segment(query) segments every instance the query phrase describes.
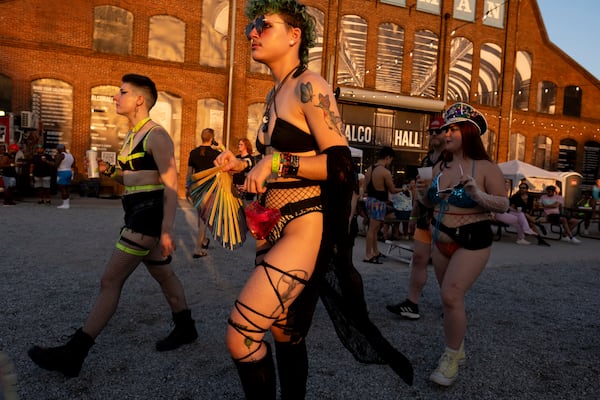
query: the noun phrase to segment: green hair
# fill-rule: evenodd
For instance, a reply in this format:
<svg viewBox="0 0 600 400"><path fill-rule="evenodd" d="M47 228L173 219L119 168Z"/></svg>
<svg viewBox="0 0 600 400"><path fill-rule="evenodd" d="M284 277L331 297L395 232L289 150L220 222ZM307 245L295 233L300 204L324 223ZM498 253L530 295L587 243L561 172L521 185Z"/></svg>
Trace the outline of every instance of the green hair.
<svg viewBox="0 0 600 400"><path fill-rule="evenodd" d="M306 6L297 2L296 0L249 0L246 6L245 15L250 19L255 19L258 15L275 14L280 14L286 23L291 26L300 29L302 33L299 51L299 55L302 65L307 66L309 58L309 48L314 47L316 42L316 23L313 16L309 14Z"/></svg>

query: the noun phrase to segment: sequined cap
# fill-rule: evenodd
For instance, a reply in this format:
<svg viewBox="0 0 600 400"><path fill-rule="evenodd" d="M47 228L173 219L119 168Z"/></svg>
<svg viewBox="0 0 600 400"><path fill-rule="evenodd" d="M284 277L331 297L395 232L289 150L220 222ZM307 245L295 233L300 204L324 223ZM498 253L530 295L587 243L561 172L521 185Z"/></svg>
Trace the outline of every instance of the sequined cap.
<svg viewBox="0 0 600 400"><path fill-rule="evenodd" d="M478 129L481 136L487 131L488 124L484 116L477 110L468 104L460 102L454 104L450 107L449 107L444 116L445 122L442 128L446 127L449 125L461 122L472 122Z"/></svg>

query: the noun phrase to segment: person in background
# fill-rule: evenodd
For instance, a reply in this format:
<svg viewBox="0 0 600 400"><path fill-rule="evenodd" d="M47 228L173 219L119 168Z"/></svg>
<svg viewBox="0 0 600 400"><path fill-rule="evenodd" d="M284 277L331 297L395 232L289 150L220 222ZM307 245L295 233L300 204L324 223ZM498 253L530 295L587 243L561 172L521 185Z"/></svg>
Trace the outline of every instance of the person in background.
<svg viewBox="0 0 600 400"><path fill-rule="evenodd" d="M518 191L511 196L509 202L511 210L521 210L528 222L530 228L537 236L538 245L550 247L550 244L543 239L542 235L546 235L547 231L543 225L537 223L536 219L532 214L534 210L535 199L529 192L529 186L523 178L519 184Z"/></svg>
<svg viewBox="0 0 600 400"><path fill-rule="evenodd" d="M411 236L411 232L409 230L409 221L411 212L413 205L413 200L412 193L408 184L400 185L398 183L397 187L401 187L401 191L389 195L389 199L393 206L394 218L402 221L392 224L384 223L383 231L384 239L399 240L409 240ZM392 229L392 233L390 237L389 230L391 224ZM400 225L402 225L402 236L400 233Z"/></svg>
<svg viewBox="0 0 600 400"><path fill-rule="evenodd" d="M17 185L16 156L20 149L17 144L13 143L8 146L7 152L0 156L0 169L4 184L3 201L4 206L12 206L16 204L14 201L14 192Z"/></svg>
<svg viewBox="0 0 600 400"><path fill-rule="evenodd" d="M56 148L57 152L55 163L57 171L57 184L59 188L62 201L61 205L57 206L58 209L70 209L70 188L76 167L75 164L75 159L71 153L67 152L64 144L58 144Z"/></svg>
<svg viewBox="0 0 600 400"><path fill-rule="evenodd" d="M257 135L256 148L264 156L247 174L243 190L257 194L262 207L280 210L281 216L272 228L257 236L255 266L236 300L228 321L226 343L237 370L246 399L272 400L276 398L276 377L271 346L264 338L269 330L275 343L278 376L282 399L305 399L308 374L308 358L306 342L317 300L321 298L331 316L340 337L353 336L342 342L354 353L367 349L390 366L405 379L412 382L412 368L409 361L392 347L369 320L360 274L352 267L351 242L348 227L350 219L352 194L355 189L355 173L349 148L333 92L325 79L307 68L309 47L314 46L316 37L315 22L307 7L294 0L248 0L245 12L250 21L246 28L246 35L251 44L252 59L268 66L275 86L267 95L265 112ZM248 161L237 157L227 149L217 159L215 164L232 173L243 172L248 166ZM368 356L359 358L363 362L372 362Z"/></svg>
<svg viewBox="0 0 600 400"><path fill-rule="evenodd" d="M214 167L214 161L221 152L213 145L214 137L214 130L211 128L204 128L201 133L201 145L192 150L189 155L188 162L188 166L186 178L186 187L187 195L189 198L189 187L192 175L200 171ZM201 217L199 208L197 210L197 233L194 251L193 258L199 258L204 257L208 254L206 250L209 246L210 240L206 234L206 223Z"/></svg>
<svg viewBox="0 0 600 400"><path fill-rule="evenodd" d="M38 196L38 204L44 204L51 205L51 181L54 170L54 162L52 156L46 153L43 145L39 143L36 147L36 152L33 156L30 166L30 176L33 180L33 185L37 192Z"/></svg>
<svg viewBox="0 0 600 400"><path fill-rule="evenodd" d="M584 228L583 233L587 235L589 232L589 228L591 221L592 215L596 205L596 201L592 197L592 191L583 191L581 197L576 204L577 208L590 210L587 212L579 212L578 215L582 220L583 218Z"/></svg>
<svg viewBox="0 0 600 400"><path fill-rule="evenodd" d="M465 296L484 269L490 256L493 241L490 212L505 212L509 206L503 174L497 165L490 160L480 136L487 131L487 122L481 113L466 103L456 103L447 110L442 128L445 141L445 151L441 161L433 169L433 180L430 186L422 179L417 180L418 200L434 209L432 221L433 247L432 258L442 300L445 349L440 358L437 367L430 376L431 381L443 386L450 386L458 378L459 366L466 360L464 343L467 327L467 319L465 307Z"/></svg>
<svg viewBox="0 0 600 400"><path fill-rule="evenodd" d="M394 186L393 180L389 168L395 156L394 150L390 147L384 146L379 151L376 163L366 170L364 183L365 205L369 221L369 225L366 237L366 248L364 262L374 264L382 264L381 258L382 256L378 248L378 234L383 225L385 217L388 212L387 204L390 194L397 193L402 190Z"/></svg>
<svg viewBox="0 0 600 400"><path fill-rule="evenodd" d="M595 184L592 189L592 197L596 202L600 201L600 179L597 179Z"/></svg>
<svg viewBox="0 0 600 400"><path fill-rule="evenodd" d="M582 242L571 233L580 221L579 219L566 217L566 215L561 212L564 205L564 198L560 195L556 194L556 187L552 185L546 187L546 193L540 197L539 201L542 206L547 219L550 224L561 225L566 235L561 239L574 244L578 244Z"/></svg>
<svg viewBox="0 0 600 400"><path fill-rule="evenodd" d="M177 204L177 173L174 154L174 145L167 131L150 118L149 112L156 102L158 94L154 82L148 77L135 74L127 74L122 77L122 84L117 94L113 97L117 113L127 117L131 128L117 157L118 167L99 160L99 171L126 187L122 202L125 213L125 225L121 231L114 250L101 279L100 292L83 326L76 331L65 345L49 348L34 346L28 350L29 357L41 368L58 371L69 377L78 376L84 361L98 336L106 326L116 311L124 284L141 262L145 265L149 273L159 285L172 313L174 328L168 336L156 343L156 351L172 350L196 340L198 335L187 304L183 287L170 264L175 247L172 234Z"/></svg>
<svg viewBox="0 0 600 400"><path fill-rule="evenodd" d="M416 193L413 197L413 205L410 218L415 224L414 239L407 299L397 304L386 305L387 310L402 317L415 320L420 318L419 307L419 303L422 291L428 279L428 273L427 268L429 264L431 255L431 246L432 236L429 228L433 210L417 200ZM428 131L430 149L426 156L421 163L421 167L432 167L437 164L440 160L445 147L445 138L442 132L441 128L444 124L444 119L440 117L436 117L430 123Z"/></svg>
<svg viewBox="0 0 600 400"><path fill-rule="evenodd" d="M248 165L244 171L237 173L233 175L233 182L238 190L243 201L244 206L247 206L255 197L255 193L244 192L243 190L239 190L242 188L247 174L251 169L255 163L255 159L252 155L253 149L251 142L246 138L239 139L238 146L239 153L236 157L246 161Z"/></svg>

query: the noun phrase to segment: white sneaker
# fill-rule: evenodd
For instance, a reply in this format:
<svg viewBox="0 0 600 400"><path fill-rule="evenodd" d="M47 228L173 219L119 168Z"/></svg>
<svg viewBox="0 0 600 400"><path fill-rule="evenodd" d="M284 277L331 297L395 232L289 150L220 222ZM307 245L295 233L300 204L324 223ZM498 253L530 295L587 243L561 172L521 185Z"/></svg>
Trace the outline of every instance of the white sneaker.
<svg viewBox="0 0 600 400"><path fill-rule="evenodd" d="M579 244L582 242L575 237L572 237L570 240L571 243L574 244Z"/></svg>
<svg viewBox="0 0 600 400"><path fill-rule="evenodd" d="M57 209L69 209L70 207L70 205L68 204L63 204L59 206L57 206Z"/></svg>
<svg viewBox="0 0 600 400"><path fill-rule="evenodd" d="M565 236L561 238L561 240L567 242L571 242L571 238L567 237L569 236Z"/></svg>
<svg viewBox="0 0 600 400"><path fill-rule="evenodd" d="M527 235L532 235L536 236L537 234L537 233L530 229L528 229L523 232Z"/></svg>
<svg viewBox="0 0 600 400"><path fill-rule="evenodd" d="M430 376L430 380L442 386L450 386L457 379L459 370L459 358L460 356L459 351L453 351L446 348L439 361L438 366Z"/></svg>
<svg viewBox="0 0 600 400"><path fill-rule="evenodd" d="M528 241L524 239L520 239L516 241L517 244L522 245L528 245L532 244Z"/></svg>

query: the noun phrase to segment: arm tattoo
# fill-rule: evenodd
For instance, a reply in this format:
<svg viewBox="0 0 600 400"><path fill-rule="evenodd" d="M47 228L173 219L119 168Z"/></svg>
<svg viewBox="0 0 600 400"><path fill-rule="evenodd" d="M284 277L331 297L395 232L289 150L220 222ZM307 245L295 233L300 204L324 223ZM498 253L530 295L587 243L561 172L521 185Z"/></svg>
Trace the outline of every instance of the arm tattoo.
<svg viewBox="0 0 600 400"><path fill-rule="evenodd" d="M319 99L319 103L315 106L322 110L323 116L327 125L330 130L335 130L338 134L343 136L341 125L341 118L337 115L331 110L331 103L329 95L324 95L320 93L318 95ZM309 81L308 83L301 83L301 99L302 103L309 103L314 97L312 85Z"/></svg>

